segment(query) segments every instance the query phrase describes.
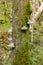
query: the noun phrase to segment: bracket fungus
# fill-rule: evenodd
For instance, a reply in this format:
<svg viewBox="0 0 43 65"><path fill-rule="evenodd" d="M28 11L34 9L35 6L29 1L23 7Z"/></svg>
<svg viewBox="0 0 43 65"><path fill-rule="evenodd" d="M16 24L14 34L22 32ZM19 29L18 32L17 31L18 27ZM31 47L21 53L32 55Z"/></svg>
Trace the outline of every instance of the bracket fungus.
<svg viewBox="0 0 43 65"><path fill-rule="evenodd" d="M12 37L9 37L8 40L11 41L12 41Z"/></svg>
<svg viewBox="0 0 43 65"><path fill-rule="evenodd" d="M9 48L14 49L15 47L14 43L12 41L8 46Z"/></svg>
<svg viewBox="0 0 43 65"><path fill-rule="evenodd" d="M27 23L27 26L34 24L33 23L30 19Z"/></svg>
<svg viewBox="0 0 43 65"><path fill-rule="evenodd" d="M21 31L25 33L27 31L27 27L25 26L24 25L21 29Z"/></svg>

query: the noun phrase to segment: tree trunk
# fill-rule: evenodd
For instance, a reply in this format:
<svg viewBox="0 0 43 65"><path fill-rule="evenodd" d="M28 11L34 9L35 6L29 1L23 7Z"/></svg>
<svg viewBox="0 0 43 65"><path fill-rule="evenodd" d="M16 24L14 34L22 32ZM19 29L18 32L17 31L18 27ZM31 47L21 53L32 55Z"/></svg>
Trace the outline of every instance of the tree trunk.
<svg viewBox="0 0 43 65"><path fill-rule="evenodd" d="M13 5L14 9L13 7L14 11L14 14L13 19L14 17L13 22L13 39L14 43L16 46L16 53L14 58L13 65L30 65L30 60L29 55L30 57L29 46L29 34L30 36L29 31L27 27L28 18L30 14L31 11L29 11L29 15L27 15L27 9L26 11L27 6L27 2L29 5L30 7L30 4L29 0L14 0L14 5L13 3L14 7ZM26 30L22 30L22 26L23 28L25 25L27 29ZM28 3L28 2L29 2L29 3Z"/></svg>

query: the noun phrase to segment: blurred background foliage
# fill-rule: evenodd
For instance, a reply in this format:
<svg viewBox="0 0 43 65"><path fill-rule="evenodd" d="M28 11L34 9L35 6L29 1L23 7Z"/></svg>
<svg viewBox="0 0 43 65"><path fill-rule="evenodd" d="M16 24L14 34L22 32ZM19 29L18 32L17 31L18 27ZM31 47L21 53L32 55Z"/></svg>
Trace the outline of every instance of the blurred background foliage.
<svg viewBox="0 0 43 65"><path fill-rule="evenodd" d="M8 31L8 30L10 27L11 26L10 19L12 7L12 5L11 1L3 0L1 0L0 3L0 29L3 30Z"/></svg>

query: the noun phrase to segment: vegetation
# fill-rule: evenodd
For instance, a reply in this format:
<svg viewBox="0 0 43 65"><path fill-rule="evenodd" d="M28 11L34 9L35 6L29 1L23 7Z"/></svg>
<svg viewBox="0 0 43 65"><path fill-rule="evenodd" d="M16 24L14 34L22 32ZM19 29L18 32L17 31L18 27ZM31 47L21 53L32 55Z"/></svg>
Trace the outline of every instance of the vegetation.
<svg viewBox="0 0 43 65"><path fill-rule="evenodd" d="M7 39L8 35L8 31L12 24L10 22L11 11L12 5L11 1L8 2L7 0L6 1L4 0L0 0L0 64L2 65L6 65L7 62L10 54L11 53L11 49L10 51L8 47L7 48L8 40ZM9 8L9 6L10 6L10 7Z"/></svg>
<svg viewBox="0 0 43 65"><path fill-rule="evenodd" d="M31 52L30 57L31 65L43 65L43 60L42 55L43 57L43 51L42 53L43 49L43 29L42 31L43 27L43 24L41 24L42 18L42 15L40 18L41 20L37 19L39 20L35 22L34 27L34 39L33 44L29 45L31 46Z"/></svg>
<svg viewBox="0 0 43 65"><path fill-rule="evenodd" d="M7 30L9 29L11 25L10 20L11 10L12 6L10 1L10 3L6 1L5 3L5 1L1 1L0 8L0 26L1 30L9 31ZM6 5L6 3L7 3L7 4ZM10 7L9 8L9 6L10 6ZM7 8L8 8L8 9L7 10ZM6 26L6 27L5 28L5 26Z"/></svg>
<svg viewBox="0 0 43 65"><path fill-rule="evenodd" d="M43 11L40 15L39 13L39 17L34 24L33 40L33 43L31 43L30 38L31 40L31 35L29 31L29 27L27 25L28 20L32 19L31 18L31 13L33 12L32 8L34 7L31 7L31 2L35 0L32 0L30 3L30 0L14 0L14 7L13 5L14 9L13 8L14 12L14 22L13 27L14 25L13 29L14 27L13 32L13 36L14 42L17 48L16 50L16 48L14 49L7 48L9 47L7 46L9 43L9 41L7 39L9 35L8 32L9 28L13 25L12 24L10 21L12 12L12 1L10 0L0 0L0 64L3 65L43 65ZM28 29L25 31L21 31L21 28L24 26L26 26ZM12 52L14 52L15 49L15 54ZM36 0L38 1L40 0ZM34 4L36 4L35 2ZM11 57L10 55L11 53ZM13 53L13 57L12 56Z"/></svg>
<svg viewBox="0 0 43 65"><path fill-rule="evenodd" d="M13 60L13 65L15 64L16 65L20 64L21 65L30 65L30 64L29 60L30 62L29 57L30 53L29 52L29 47L27 42L23 42L25 43L22 43L22 47L18 50L17 51L15 55L14 62Z"/></svg>

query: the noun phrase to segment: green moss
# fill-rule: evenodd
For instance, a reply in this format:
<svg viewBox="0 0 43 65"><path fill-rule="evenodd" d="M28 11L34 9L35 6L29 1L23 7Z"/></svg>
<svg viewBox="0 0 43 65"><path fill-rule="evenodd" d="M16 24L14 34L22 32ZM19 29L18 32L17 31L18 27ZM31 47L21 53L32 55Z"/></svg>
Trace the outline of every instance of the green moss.
<svg viewBox="0 0 43 65"><path fill-rule="evenodd" d="M30 65L29 60L29 53L30 55L28 48L29 50L28 42L24 42L23 44L22 42L22 47L18 50L17 51L15 55L14 62L13 60L13 65Z"/></svg>
<svg viewBox="0 0 43 65"><path fill-rule="evenodd" d="M23 14L24 18L23 18L26 23L27 23L28 19L29 18L31 13L32 13L32 9L30 1L29 0L25 3L24 4L24 13Z"/></svg>
<svg viewBox="0 0 43 65"><path fill-rule="evenodd" d="M0 30L9 31L7 30L11 27L10 18L12 6L12 3L10 2L6 2L5 4L5 0L3 5L3 1L0 5L0 11L1 9L0 14ZM9 8L9 6L10 6L10 7ZM5 13L6 13L6 14L5 15Z"/></svg>
<svg viewBox="0 0 43 65"><path fill-rule="evenodd" d="M29 17L32 12L32 9L30 1L28 1L26 5L26 12L25 12Z"/></svg>

